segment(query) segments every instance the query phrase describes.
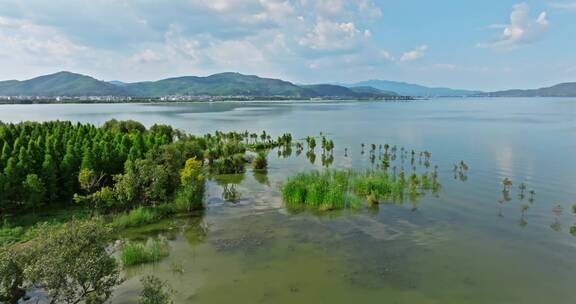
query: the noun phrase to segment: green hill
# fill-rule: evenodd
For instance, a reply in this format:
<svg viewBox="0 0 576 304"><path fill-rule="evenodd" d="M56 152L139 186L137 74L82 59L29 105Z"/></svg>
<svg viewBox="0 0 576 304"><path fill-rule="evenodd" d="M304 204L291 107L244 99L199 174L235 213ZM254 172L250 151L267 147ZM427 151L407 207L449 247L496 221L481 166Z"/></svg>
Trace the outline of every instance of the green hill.
<svg viewBox="0 0 576 304"><path fill-rule="evenodd" d="M126 92L117 86L106 82L100 81L91 77L68 72L61 72L43 76L24 81L17 81L13 80L0 82L0 96L46 96L48 97L61 96L125 96Z"/></svg>
<svg viewBox="0 0 576 304"><path fill-rule="evenodd" d="M154 82L144 82L128 84L124 86L129 95L136 96L157 97L170 95L193 96L253 96L257 97L270 96L305 97L312 97L314 94L289 82L281 80L264 78L236 73L222 73L204 77L198 77L192 76L166 79Z"/></svg>

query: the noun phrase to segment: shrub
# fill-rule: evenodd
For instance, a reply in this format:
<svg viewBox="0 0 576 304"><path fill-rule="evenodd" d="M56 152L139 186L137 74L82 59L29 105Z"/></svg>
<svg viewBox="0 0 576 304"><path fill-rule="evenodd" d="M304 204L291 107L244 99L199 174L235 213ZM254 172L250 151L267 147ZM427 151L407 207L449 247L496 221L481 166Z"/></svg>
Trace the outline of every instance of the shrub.
<svg viewBox="0 0 576 304"><path fill-rule="evenodd" d="M0 302L2 303L17 304L19 300L25 295L24 284L25 279L24 272L24 268L29 259L29 255L27 251L13 246L2 246L0 249Z"/></svg>
<svg viewBox="0 0 576 304"><path fill-rule="evenodd" d="M253 160L252 163L254 169L257 170L264 170L266 169L268 165L266 153L264 152L259 152Z"/></svg>
<svg viewBox="0 0 576 304"><path fill-rule="evenodd" d="M202 172L202 162L198 161L195 158L187 159L185 166L180 172L181 187L177 192L175 198L175 204L177 209L181 211L185 211L189 212L195 210L203 209L203 201L205 190L205 178Z"/></svg>
<svg viewBox="0 0 576 304"><path fill-rule="evenodd" d="M121 282L117 263L115 258L111 256L107 249L110 241L110 230L99 220L81 221L73 220L60 227L56 228L47 225L39 230L38 236L31 243L32 260L25 268L24 272L26 279L35 285L45 290L51 299L51 303L104 303L111 295L113 288Z"/></svg>
<svg viewBox="0 0 576 304"><path fill-rule="evenodd" d="M204 208L203 201L205 191L205 187L203 181L200 185L200 183L190 184L186 186L181 187L176 194L175 201L175 206L177 210L182 211L188 212L196 210L200 210Z"/></svg>
<svg viewBox="0 0 576 304"><path fill-rule="evenodd" d="M216 160L213 165L213 168L216 174L231 174L244 173L245 169L246 160L243 154L236 154L232 156L223 157Z"/></svg>
<svg viewBox="0 0 576 304"><path fill-rule="evenodd" d="M141 304L169 304L174 302L171 299L173 291L167 283L162 281L156 277L148 275L142 278L141 282L143 286L143 289L140 295L138 303Z"/></svg>

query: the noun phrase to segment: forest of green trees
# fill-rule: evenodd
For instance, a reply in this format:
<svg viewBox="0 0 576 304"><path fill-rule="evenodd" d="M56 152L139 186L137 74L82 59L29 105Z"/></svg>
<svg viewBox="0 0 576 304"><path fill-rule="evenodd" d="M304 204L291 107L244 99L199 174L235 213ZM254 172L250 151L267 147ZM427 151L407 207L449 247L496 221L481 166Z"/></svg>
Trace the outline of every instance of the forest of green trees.
<svg viewBox="0 0 576 304"><path fill-rule="evenodd" d="M191 204L188 209L201 208L204 187L203 164L208 164L209 171L217 173L241 173L248 159L246 150L258 151L292 142L289 133L274 140L266 133L225 133L217 132L199 137L185 134L166 125L155 125L147 129L139 122L110 120L100 127L88 124L74 124L70 122L47 122L43 123L29 122L17 124L0 124L0 144L2 148L0 160L0 213L16 215L36 212L44 208L57 208L73 204L82 204L97 212L123 211L143 206L153 206L175 200ZM186 169L189 178L183 178L180 173Z"/></svg>

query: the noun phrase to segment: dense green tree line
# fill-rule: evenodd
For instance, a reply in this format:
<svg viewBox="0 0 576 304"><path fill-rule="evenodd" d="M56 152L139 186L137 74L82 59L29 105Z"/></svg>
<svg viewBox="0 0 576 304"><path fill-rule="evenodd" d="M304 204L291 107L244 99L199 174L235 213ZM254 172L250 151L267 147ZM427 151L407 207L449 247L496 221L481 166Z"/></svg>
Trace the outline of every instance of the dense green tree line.
<svg viewBox="0 0 576 304"><path fill-rule="evenodd" d="M52 204L71 201L74 194L81 192L78 175L81 170L92 170L102 176L101 184L106 185L113 183L112 176L123 173L126 162L143 158L146 153L172 142L177 132L166 126L154 126L148 131L139 123L132 121L120 122L113 120L99 128L88 124L73 124L69 122L24 123L16 124L0 124L0 144L1 148L0 163L0 208L3 212L25 209L35 209L41 204Z"/></svg>

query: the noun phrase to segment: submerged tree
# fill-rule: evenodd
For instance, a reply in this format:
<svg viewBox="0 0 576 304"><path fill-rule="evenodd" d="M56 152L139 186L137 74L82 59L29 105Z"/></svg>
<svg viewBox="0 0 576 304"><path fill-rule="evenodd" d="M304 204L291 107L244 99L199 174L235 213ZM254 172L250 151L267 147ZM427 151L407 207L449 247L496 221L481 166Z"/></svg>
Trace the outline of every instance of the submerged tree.
<svg viewBox="0 0 576 304"><path fill-rule="evenodd" d="M530 203L534 203L535 199L536 192L534 190L530 190L529 193L530 197L529 195L529 201Z"/></svg>
<svg viewBox="0 0 576 304"><path fill-rule="evenodd" d="M181 186L176 195L176 204L182 210L190 212L191 211L201 209L203 208L203 201L205 190L205 178L203 172L202 162L197 160L195 158L191 158L186 161L185 167L180 172L180 180Z"/></svg>
<svg viewBox="0 0 576 304"><path fill-rule="evenodd" d="M503 190L504 191L509 192L510 190L510 188L513 184L511 180L507 177L502 180Z"/></svg>

